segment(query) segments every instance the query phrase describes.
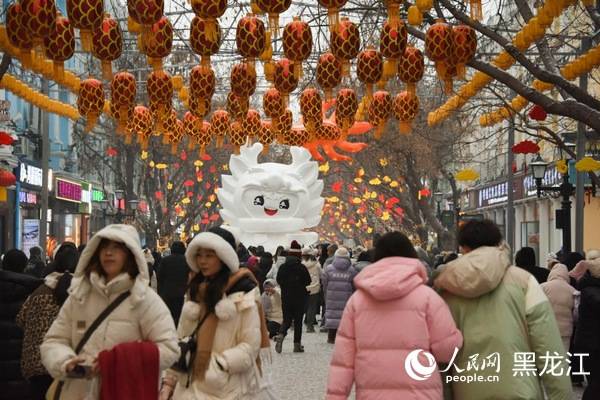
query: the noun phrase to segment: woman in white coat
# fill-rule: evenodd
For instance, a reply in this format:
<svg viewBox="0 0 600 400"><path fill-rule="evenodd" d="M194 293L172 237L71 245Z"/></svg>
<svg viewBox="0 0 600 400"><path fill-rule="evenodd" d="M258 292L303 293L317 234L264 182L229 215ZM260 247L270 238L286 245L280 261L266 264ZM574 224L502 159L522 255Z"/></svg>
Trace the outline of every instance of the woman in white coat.
<svg viewBox="0 0 600 400"><path fill-rule="evenodd" d="M185 254L188 265L196 274L190 282L187 300L184 304L178 327L180 337L190 337L197 328L196 340L197 348L194 356L190 361L189 373L177 373L172 370L167 371L161 391L161 399L186 400L223 400L256 399L261 397L261 376L258 358L261 345L268 344L268 337L258 306L260 295L256 280L247 268L239 269L235 238L229 231L217 227L197 235L189 244Z"/></svg>
<svg viewBox="0 0 600 400"><path fill-rule="evenodd" d="M98 371L97 355L102 351L111 349L117 344L139 341L149 341L155 343L159 352L159 370L165 370L177 360L179 353L176 330L169 311L161 299L149 286L148 270L137 232L132 226L116 224L105 227L90 239L80 258L71 284L70 295L62 307L57 318L48 331L40 348L43 364L52 376L65 381L60 400L98 398L97 387L94 379L71 379L66 376L78 365L90 365L95 377ZM80 353L76 354L74 350L88 328L105 308L118 297L129 289L130 294L111 314L107 316L90 337Z"/></svg>

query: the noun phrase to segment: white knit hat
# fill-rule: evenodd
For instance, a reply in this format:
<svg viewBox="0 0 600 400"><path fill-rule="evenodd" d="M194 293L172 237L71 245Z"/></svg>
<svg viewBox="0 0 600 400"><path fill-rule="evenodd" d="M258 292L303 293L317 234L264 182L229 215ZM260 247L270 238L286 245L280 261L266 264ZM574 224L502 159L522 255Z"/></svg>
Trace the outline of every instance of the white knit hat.
<svg viewBox="0 0 600 400"><path fill-rule="evenodd" d="M339 247L334 254L334 258L348 258L349 260L350 256L349 251L344 247Z"/></svg>
<svg viewBox="0 0 600 400"><path fill-rule="evenodd" d="M232 273L239 270L239 261L237 253L237 241L232 232L220 227L214 227L205 232L202 232L195 236L186 249L185 255L188 266L195 272L200 272L196 262L196 255L199 248L205 248L214 250L219 259L229 268Z"/></svg>

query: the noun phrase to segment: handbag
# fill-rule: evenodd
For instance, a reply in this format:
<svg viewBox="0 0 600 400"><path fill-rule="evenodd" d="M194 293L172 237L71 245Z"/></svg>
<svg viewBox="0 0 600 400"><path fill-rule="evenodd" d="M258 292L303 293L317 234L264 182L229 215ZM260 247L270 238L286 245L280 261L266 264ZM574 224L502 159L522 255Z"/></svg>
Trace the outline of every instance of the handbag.
<svg viewBox="0 0 600 400"><path fill-rule="evenodd" d="M178 360L170 368L180 373L187 374L190 372L190 368L195 356L197 347L197 334L200 328L209 315L207 312L199 322L191 335L186 337L182 338L178 343L180 350L180 356Z"/></svg>
<svg viewBox="0 0 600 400"><path fill-rule="evenodd" d="M120 295L103 310L88 328L79 342L75 349L76 354L80 353L83 348L94 332L105 319L130 295L130 291L126 291ZM54 379L46 394L46 400L60 400L61 393L65 382L64 380Z"/></svg>

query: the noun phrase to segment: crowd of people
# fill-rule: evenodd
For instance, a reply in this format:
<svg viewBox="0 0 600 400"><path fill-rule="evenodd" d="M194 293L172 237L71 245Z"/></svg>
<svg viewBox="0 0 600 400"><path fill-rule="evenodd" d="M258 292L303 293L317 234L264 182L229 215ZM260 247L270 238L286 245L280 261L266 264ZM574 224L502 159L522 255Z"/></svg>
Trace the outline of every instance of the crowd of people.
<svg viewBox="0 0 600 400"><path fill-rule="evenodd" d="M571 399L573 385L585 380L584 400L600 399L600 250L551 254L545 267L537 266L534 249L522 248L513 256L496 225L490 221L468 221L458 232L460 254L449 252L430 256L399 232L389 232L376 239L373 248L350 248L333 243L306 247L295 241L280 245L273 254L260 247L245 247L225 228L212 228L195 236L188 244L175 241L163 255L141 247L137 230L127 225L110 225L96 233L84 247L65 241L46 263L39 248L32 248L29 257L17 249L4 254L0 271L0 342L0 399L276 399L269 370L271 344L281 354L289 329L293 329L293 353L304 353L303 333L327 332L327 342L334 346L325 395L326 399L347 399L354 386L357 399ZM535 373L514 373L518 354L529 355ZM549 354L563 373L544 373ZM575 353L584 354L582 373L576 374ZM497 375L495 380L478 378L486 367Z"/></svg>

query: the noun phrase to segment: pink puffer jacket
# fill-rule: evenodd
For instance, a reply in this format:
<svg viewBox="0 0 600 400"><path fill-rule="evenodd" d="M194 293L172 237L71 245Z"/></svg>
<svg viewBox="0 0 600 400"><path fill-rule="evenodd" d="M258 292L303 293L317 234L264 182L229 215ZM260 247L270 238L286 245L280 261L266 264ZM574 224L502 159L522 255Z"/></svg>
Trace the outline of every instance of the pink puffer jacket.
<svg viewBox="0 0 600 400"><path fill-rule="evenodd" d="M431 374L418 375L422 380L413 379L406 372L405 361L410 352L421 349L432 354L437 362L449 362L455 349L462 347L462 336L456 326L445 302L430 288L425 285L427 277L425 269L418 259L389 257L372 264L360 272L354 280L356 291L347 303L337 335L328 378L327 400L347 399L353 384L356 383L356 398L360 400L442 400L442 384L439 372L434 363L428 362L423 351L417 361L426 370L429 365Z"/></svg>

